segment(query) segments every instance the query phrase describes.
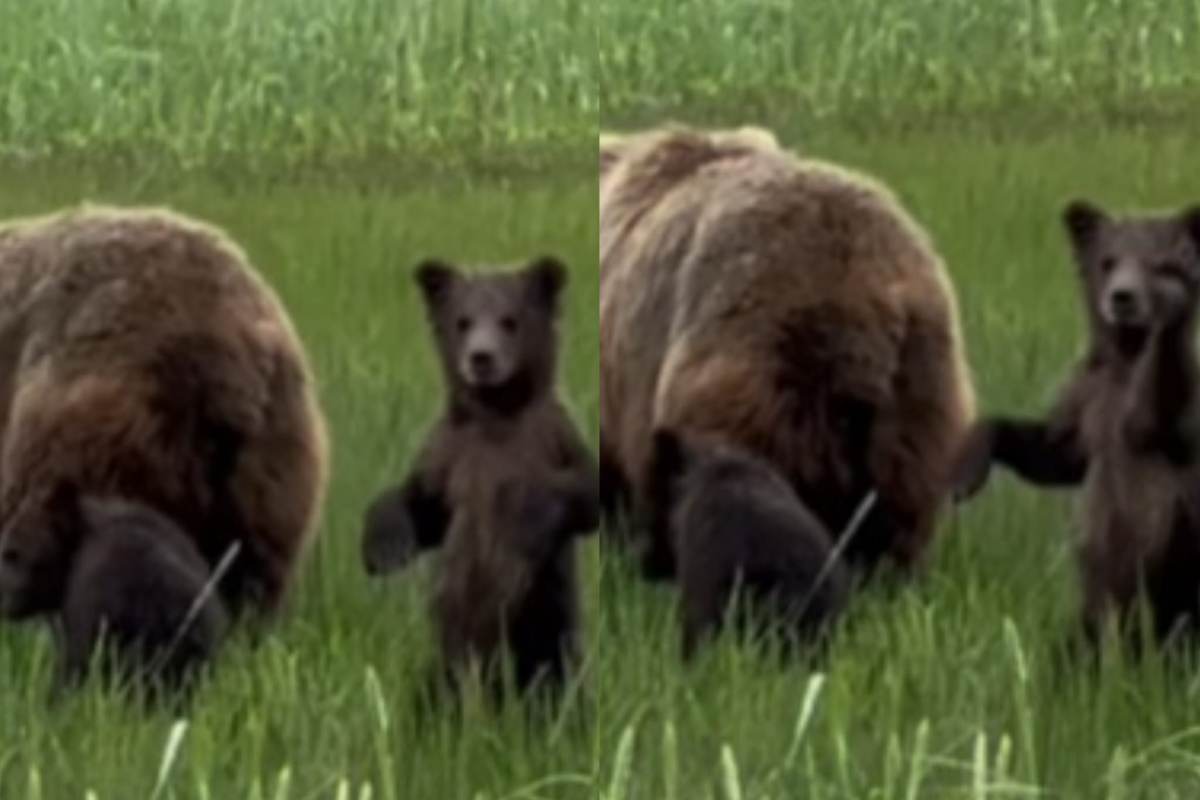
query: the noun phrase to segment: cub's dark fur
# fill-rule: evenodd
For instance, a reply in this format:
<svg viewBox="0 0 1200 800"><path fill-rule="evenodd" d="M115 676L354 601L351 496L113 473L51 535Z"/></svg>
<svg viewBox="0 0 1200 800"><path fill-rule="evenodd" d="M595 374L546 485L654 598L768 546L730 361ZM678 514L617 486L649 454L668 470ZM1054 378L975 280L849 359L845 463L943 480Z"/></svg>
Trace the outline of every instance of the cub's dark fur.
<svg viewBox="0 0 1200 800"><path fill-rule="evenodd" d="M847 572L836 556L828 530L769 466L745 453L729 447L684 440L671 431L659 430L654 436L653 481L659 503L671 509L669 529L677 559L683 629L682 642L684 658L690 658L702 642L718 630L736 594L740 601L734 615L752 623L757 630L778 632L788 645L811 639L837 617L846 603L848 584Z"/></svg>
<svg viewBox="0 0 1200 800"><path fill-rule="evenodd" d="M1195 346L1197 300L1200 289L1200 206L1176 215L1115 218L1089 203L1075 202L1063 217L1079 269L1090 328L1090 345L1047 418L1039 421L1000 417L981 422L967 442L956 475L958 496L968 497L984 485L991 463L1003 464L1028 481L1045 486L1085 486L1080 561L1084 587L1084 625L1092 639L1111 617L1128 629L1141 597L1149 603L1154 635L1161 639L1181 627L1194 628L1200 620L1200 397Z"/></svg>
<svg viewBox="0 0 1200 800"><path fill-rule="evenodd" d="M568 277L562 263L542 258L520 271L471 276L439 262L425 263L416 270L445 373L449 401L443 416L430 433L407 480L378 496L366 513L362 555L368 573L379 575L401 568L425 550L441 547L440 569L433 607L446 668L453 678L478 667L494 683L502 653L511 655L517 685L522 691L540 683L559 684L578 655L578 614L573 538L596 530L600 520L597 464L555 393L559 299Z"/></svg>
<svg viewBox="0 0 1200 800"><path fill-rule="evenodd" d="M78 545L66 548L71 558L39 562L36 549L28 559L18 548L7 548L0 574L12 612L55 617L60 635L60 653L55 695L84 681L97 654L110 677L123 686L148 691L148 697L180 700L187 696L199 668L211 661L228 626L227 614L217 595L209 586L210 569L190 538L170 520L144 506L115 499L80 497L73 486L58 486L49 503L38 506L38 512L18 519L19 528L39 531L38 539L73 537Z"/></svg>

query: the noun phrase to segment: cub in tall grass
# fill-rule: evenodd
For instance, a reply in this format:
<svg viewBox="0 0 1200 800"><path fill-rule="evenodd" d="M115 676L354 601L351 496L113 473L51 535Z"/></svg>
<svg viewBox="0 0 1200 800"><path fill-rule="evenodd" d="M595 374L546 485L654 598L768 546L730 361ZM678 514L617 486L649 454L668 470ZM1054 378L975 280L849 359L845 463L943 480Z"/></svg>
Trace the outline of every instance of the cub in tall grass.
<svg viewBox="0 0 1200 800"><path fill-rule="evenodd" d="M523 692L537 685L559 687L579 657L578 608L574 537L593 532L599 525L598 465L555 393L560 297L568 279L564 265L545 257L518 271L470 275L436 260L422 264L416 272L442 362L447 390L447 407L425 442L406 481L376 498L366 513L362 555L368 574L379 575L399 569L427 549L442 548L433 609L448 676L455 682L467 671L480 670L489 686L500 689L502 654L510 654L516 687Z"/></svg>
<svg viewBox="0 0 1200 800"><path fill-rule="evenodd" d="M1074 202L1063 216L1079 271L1090 329L1090 344L1046 420L997 417L981 422L970 436L959 463L956 479L959 498L969 497L983 486L993 463L1003 464L1031 483L1048 486L1084 486L1083 527L1080 561L1084 587L1083 620L1085 632L1093 642L1111 619L1137 640L1147 633L1161 641L1182 628L1194 633L1200 624L1200 386L1195 348L1197 305L1200 292L1200 206L1174 215L1114 217L1088 202ZM1150 632L1140 628L1136 611L1144 598L1149 610Z"/></svg>
<svg viewBox="0 0 1200 800"><path fill-rule="evenodd" d="M682 628L682 654L689 661L704 642L720 630L728 612L745 631L778 635L787 652L794 652L799 644L816 640L844 608L849 592L849 579L828 530L775 470L748 454L730 446L698 446L671 430L655 431L651 472L656 501L672 509L668 530L676 553Z"/></svg>
<svg viewBox="0 0 1200 800"><path fill-rule="evenodd" d="M7 527L13 542L0 566L0 583L7 611L15 616L49 613L59 635L59 660L52 693L54 699L83 682L98 657L106 677L123 688L139 691L146 700L186 701L200 670L212 661L228 627L229 617L215 590L216 580L193 541L171 520L145 506L114 498L84 498L76 487L64 483L47 503L29 504L18 510ZM61 555L40 546L25 548L22 543L42 543L49 537L62 542Z"/></svg>

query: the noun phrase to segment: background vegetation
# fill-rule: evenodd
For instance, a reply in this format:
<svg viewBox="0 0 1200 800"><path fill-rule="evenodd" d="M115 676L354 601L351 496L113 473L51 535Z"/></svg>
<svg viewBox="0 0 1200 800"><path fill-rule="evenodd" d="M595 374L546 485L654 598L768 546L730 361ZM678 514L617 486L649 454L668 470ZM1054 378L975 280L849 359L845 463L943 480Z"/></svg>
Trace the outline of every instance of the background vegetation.
<svg viewBox="0 0 1200 800"><path fill-rule="evenodd" d="M599 54L601 105L606 124L636 117L656 119L666 111L782 116L814 126L840 125L860 132L892 135L903 129L927 130L931 125L971 126L977 134L1000 131L1025 132L1087 121L1143 123L1194 118L1195 99L1200 93L1200 5L1193 0L960 0L682 0L670 3L619 2L598 3L601 32Z"/></svg>
<svg viewBox="0 0 1200 800"><path fill-rule="evenodd" d="M595 4L568 0L358 0L349 3L311 0L48 0L34 3L5 3L0 13L0 149L10 156L154 157L191 167L233 162L239 169L422 158L444 164L500 162L525 166L553 164L572 154L571 143L594 135L598 106Z"/></svg>

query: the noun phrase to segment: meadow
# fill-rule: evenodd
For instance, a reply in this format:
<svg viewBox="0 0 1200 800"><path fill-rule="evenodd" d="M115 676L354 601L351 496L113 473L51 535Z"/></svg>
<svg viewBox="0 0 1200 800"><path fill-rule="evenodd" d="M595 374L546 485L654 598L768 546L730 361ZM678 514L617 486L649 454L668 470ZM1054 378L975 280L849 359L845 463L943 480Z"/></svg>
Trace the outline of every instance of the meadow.
<svg viewBox="0 0 1200 800"><path fill-rule="evenodd" d="M980 499L947 515L925 576L912 586L860 595L820 671L778 667L760 653L727 640L692 669L680 672L675 660L677 640L667 592L638 584L610 563L601 583L600 691L621 706L600 739L628 745L613 798L743 798L1189 798L1200 792L1200 669L1152 658L1137 666L1114 659L1093 677L1057 667L1056 654L1076 617L1073 503L1065 494L1039 493L999 472ZM803 134L783 132L787 142L884 177L935 236L960 293L967 342L984 410L1041 413L1083 342L1084 320L1058 214L1066 200L1079 194L1116 207L1172 207L1196 198L1199 161L1187 133L1095 132L1085 140L1068 135L999 143L951 136L912 137L898 141L807 140Z"/></svg>
<svg viewBox="0 0 1200 800"><path fill-rule="evenodd" d="M365 581L357 553L362 511L374 492L399 479L418 438L440 408L440 381L410 269L426 256L496 265L556 252L574 268L564 330L563 393L580 424L595 437L597 395L595 134L597 114L595 26L591 8L567 0L325 3L318 0L179 2L168 0L57 1L0 6L0 217L41 212L81 200L165 204L225 226L279 290L311 352L334 439L334 470L326 517L284 624L259 648L236 640L184 727L164 715L145 718L98 687L53 710L44 702L53 648L46 631L4 625L0 634L0 797L57 800L61 798L498 798L515 794L587 797L601 755L590 737L564 731L527 731L519 715L420 724L409 711L434 654L425 613L425 569L378 586Z"/></svg>
<svg viewBox="0 0 1200 800"><path fill-rule="evenodd" d="M595 5L569 0L381 0L274 0L268 5L240 0L95 0L51 0L35 3L5 3L0 10L0 146L9 160L36 161L47 157L146 163L211 171L215 165L255 172L297 167L396 164L480 169L502 165L508 169L555 166L578 157L578 143L594 135L598 105Z"/></svg>
<svg viewBox="0 0 1200 800"><path fill-rule="evenodd" d="M325 520L286 620L261 646L235 640L186 721L140 715L97 687L52 710L44 704L52 642L37 628L0 627L0 799L247 798L367 800L711 800L995 798L1192 798L1200 789L1200 668L1114 659L1094 678L1056 670L1050 656L1075 612L1070 497L1037 493L1001 476L978 502L947 516L925 578L912 586L860 596L820 670L777 666L758 650L725 639L689 670L680 668L670 589L641 583L623 558L590 541L582 549L587 620L585 688L551 724L529 728L518 712L419 720L410 701L434 652L424 606L428 567L374 584L358 568L359 515L373 492L397 478L441 400L438 374L408 270L425 255L495 263L556 251L574 267L564 330L563 396L594 438L598 422L595 131L681 119L701 124L766 123L791 147L877 174L929 228L954 275L984 409L1041 410L1082 340L1082 320L1057 214L1077 194L1118 206L1172 206L1199 199L1200 5L1193 0L911 0L687 0L666 4L556 0L354 1L51 0L0 9L0 218L85 200L166 203L226 227L280 291L312 353L335 440L335 471Z"/></svg>
<svg viewBox="0 0 1200 800"><path fill-rule="evenodd" d="M256 648L235 640L212 684L204 689L162 788L156 789L174 721L162 715L147 719L98 688L50 712L45 703L52 640L37 628L0 627L0 797L43 799L160 797L165 798L336 797L343 780L354 798L369 783L375 798L502 797L525 787L559 782L582 798L597 756L588 736L527 732L519 716L417 725L412 702L435 653L425 614L425 569L376 586L367 582L357 555L362 511L375 492L399 479L426 425L440 409L440 378L410 270L419 259L435 253L467 263L508 263L542 251L558 253L575 268L564 328L564 396L585 430L597 431L596 195L591 175L383 191L330 185L235 188L198 177L170 186L151 183L132 191L106 177L25 172L4 172L3 185L22 187L18 198L6 192L0 208L3 217L55 208L83 197L120 203L160 202L221 224L244 246L283 296L312 354L335 444L333 479L326 519L286 619L271 639Z"/></svg>
<svg viewBox="0 0 1200 800"><path fill-rule="evenodd" d="M896 2L862 0L681 0L671 3L599 3L600 46L599 55L601 122L607 125L637 116L656 120L666 112L685 111L705 116L781 117L888 137L902 131L923 131L940 122L974 133L1052 131L1069 119L1132 123L1188 121L1200 83L1200 4L1189 0L911 0Z"/></svg>
<svg viewBox="0 0 1200 800"><path fill-rule="evenodd" d="M799 152L863 170L884 180L933 235L958 288L965 332L983 411L1040 413L1051 403L1058 383L1084 343L1084 318L1059 216L1067 200L1081 195L1114 208L1169 208L1200 202L1200 157L1194 141L1200 126L1200 6L1193 2L1078 0L767 2L686 1L667 5L608 3L601 12L601 129L621 130L671 120L703 125L765 124ZM947 514L925 576L911 586L862 594L839 632L831 656L815 670L779 667L761 653L727 640L689 671L677 668L669 592L631 580L618 562L604 561L601 585L603 640L621 644L601 651L599 675L620 708L600 737L614 752L600 797L723 800L786 798L913 800L928 798L1190 798L1200 793L1200 667L1154 656L1136 665L1112 652L1092 676L1062 666L1058 650L1077 615L1073 501L1069 494L1039 492L998 474L983 497Z"/></svg>

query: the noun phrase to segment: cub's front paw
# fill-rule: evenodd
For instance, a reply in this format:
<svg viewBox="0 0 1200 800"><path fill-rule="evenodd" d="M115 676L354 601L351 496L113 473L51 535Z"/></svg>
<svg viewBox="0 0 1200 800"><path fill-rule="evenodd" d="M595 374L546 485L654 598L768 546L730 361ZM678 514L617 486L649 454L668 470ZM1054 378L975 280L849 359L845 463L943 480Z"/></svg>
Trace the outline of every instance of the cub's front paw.
<svg viewBox="0 0 1200 800"><path fill-rule="evenodd" d="M416 559L419 553L416 531L413 521L405 503L402 490L396 489L381 494L372 503L365 513L361 555L364 569L371 576L382 576L400 570Z"/></svg>

